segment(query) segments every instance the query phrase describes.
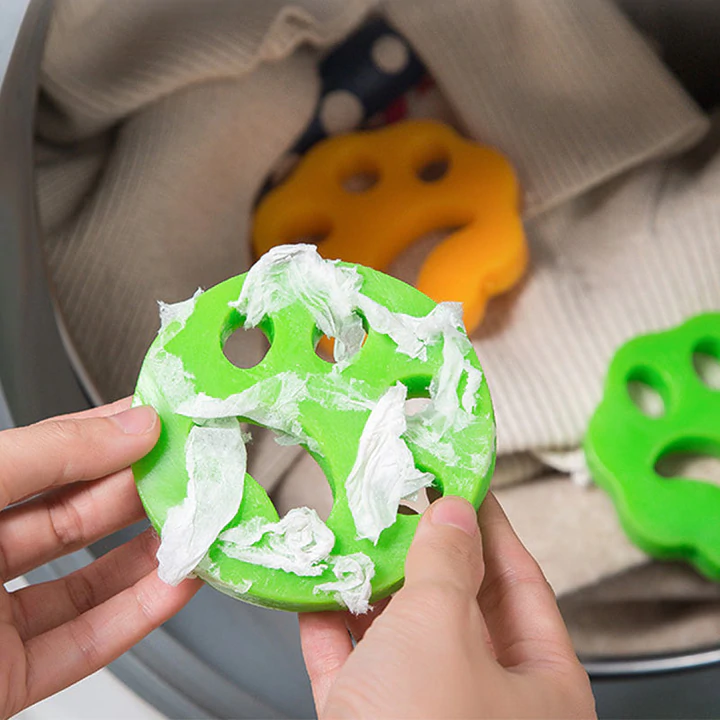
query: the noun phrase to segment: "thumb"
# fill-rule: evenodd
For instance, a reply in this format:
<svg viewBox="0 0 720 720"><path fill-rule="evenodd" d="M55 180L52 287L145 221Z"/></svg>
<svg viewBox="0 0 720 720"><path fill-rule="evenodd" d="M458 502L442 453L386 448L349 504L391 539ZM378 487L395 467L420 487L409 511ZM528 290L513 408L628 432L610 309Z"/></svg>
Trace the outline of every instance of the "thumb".
<svg viewBox="0 0 720 720"><path fill-rule="evenodd" d="M405 569L405 587L410 588L421 585L430 584L440 585L463 593L473 598L477 595L484 575L482 544L475 509L467 500L456 496L446 496L433 503L424 514L419 524L413 541L407 555Z"/></svg>

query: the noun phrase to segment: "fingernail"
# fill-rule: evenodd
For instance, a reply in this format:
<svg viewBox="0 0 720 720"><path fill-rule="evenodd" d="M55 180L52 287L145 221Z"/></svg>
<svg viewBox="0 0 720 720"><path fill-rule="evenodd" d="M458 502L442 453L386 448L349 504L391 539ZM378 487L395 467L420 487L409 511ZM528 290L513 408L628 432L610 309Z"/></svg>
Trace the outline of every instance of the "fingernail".
<svg viewBox="0 0 720 720"><path fill-rule="evenodd" d="M470 536L474 536L478 531L477 515L473 506L465 499L455 496L447 496L437 501L431 508L430 517L430 521L435 525L447 525L455 527L461 530Z"/></svg>
<svg viewBox="0 0 720 720"><path fill-rule="evenodd" d="M152 429L157 419L157 415L154 409L148 406L137 406L110 417L126 434L137 435L143 434Z"/></svg>

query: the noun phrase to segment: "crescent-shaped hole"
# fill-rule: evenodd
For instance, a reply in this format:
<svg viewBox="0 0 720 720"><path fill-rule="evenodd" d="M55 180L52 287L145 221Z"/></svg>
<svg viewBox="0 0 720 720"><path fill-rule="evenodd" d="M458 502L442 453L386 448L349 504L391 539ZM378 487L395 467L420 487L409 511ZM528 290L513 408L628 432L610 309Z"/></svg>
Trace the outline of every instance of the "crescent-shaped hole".
<svg viewBox="0 0 720 720"><path fill-rule="evenodd" d="M223 341L223 353L228 361L238 368L247 369L257 366L265 357L270 348L270 343L265 331L258 327L247 329L241 326L232 331Z"/></svg>
<svg viewBox="0 0 720 720"><path fill-rule="evenodd" d="M666 384L656 370L646 366L639 366L632 369L627 375L627 391L631 401L641 413L650 418L660 418L666 413L668 392Z"/></svg>
<svg viewBox="0 0 720 720"><path fill-rule="evenodd" d="M688 439L677 443L664 451L655 463L655 472L663 478L673 480L691 479L714 484L720 486L720 442L715 442L699 439Z"/></svg>
<svg viewBox="0 0 720 720"><path fill-rule="evenodd" d="M368 170L350 174L342 179L341 185L345 191L354 194L360 194L368 191L374 187L380 180L380 175L379 171L373 170Z"/></svg>
<svg viewBox="0 0 720 720"><path fill-rule="evenodd" d="M710 389L715 391L720 390L720 341L712 338L707 338L697 344L692 358L694 370L700 380Z"/></svg>
<svg viewBox="0 0 720 720"><path fill-rule="evenodd" d="M327 478L320 465L310 453L302 449L297 459L281 478L270 494L271 499L280 517L284 517L291 509L299 507L308 507L315 510L322 520L326 521L333 507L333 494Z"/></svg>

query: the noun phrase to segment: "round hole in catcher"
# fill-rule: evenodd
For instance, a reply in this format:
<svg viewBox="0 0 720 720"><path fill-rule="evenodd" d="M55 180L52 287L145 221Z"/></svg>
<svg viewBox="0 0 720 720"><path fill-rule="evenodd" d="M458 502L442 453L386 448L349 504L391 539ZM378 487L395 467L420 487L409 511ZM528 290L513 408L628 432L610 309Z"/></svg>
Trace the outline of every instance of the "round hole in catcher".
<svg viewBox="0 0 720 720"><path fill-rule="evenodd" d="M319 111L319 120L327 135L334 135L351 131L358 127L362 121L365 113L364 107L359 97L350 91L343 89L330 91L323 99Z"/></svg>
<svg viewBox="0 0 720 720"><path fill-rule="evenodd" d="M315 334L315 352L318 357L326 362L335 363L335 347L336 339L325 335L316 327ZM368 338L368 327L366 319L362 315L358 313L362 322L364 333L360 345L361 349L364 346Z"/></svg>
<svg viewBox="0 0 720 720"><path fill-rule="evenodd" d="M657 418L663 416L666 411L666 390L663 381L655 371L647 367L638 367L633 370L628 377L627 384L627 389L630 399L640 412L651 418Z"/></svg>
<svg viewBox="0 0 720 720"><path fill-rule="evenodd" d="M342 186L347 192L357 194L366 192L376 186L380 179L380 174L378 170L371 169L356 172L344 177L341 182Z"/></svg>
<svg viewBox="0 0 720 720"><path fill-rule="evenodd" d="M336 362L334 354L335 344L336 340L325 335L322 335L317 342L315 349L316 354L323 360L330 363L334 363ZM367 333L366 331L361 343L361 348L367 340Z"/></svg>
<svg viewBox="0 0 720 720"><path fill-rule="evenodd" d="M247 369L257 366L264 358L270 347L270 343L264 331L259 328L250 328L238 327L225 340L223 344L223 352L228 361L238 368Z"/></svg>
<svg viewBox="0 0 720 720"><path fill-rule="evenodd" d="M450 160L449 156L437 156L422 164L416 172L417 178L426 183L431 183L440 181L446 176L450 168Z"/></svg>
<svg viewBox="0 0 720 720"><path fill-rule="evenodd" d="M701 381L711 390L720 390L720 342L711 339L707 339L698 344L692 358L694 370Z"/></svg>
<svg viewBox="0 0 720 720"><path fill-rule="evenodd" d="M429 389L432 379L430 376L419 375L405 378L402 381L407 388L407 398L404 404L404 411L406 418L410 418L424 411L431 404Z"/></svg>
<svg viewBox="0 0 720 720"><path fill-rule="evenodd" d="M411 58L409 49L405 42L400 38L395 35L387 34L376 39L373 44L371 50L371 57L374 64L381 72L392 75L400 73L407 69Z"/></svg>

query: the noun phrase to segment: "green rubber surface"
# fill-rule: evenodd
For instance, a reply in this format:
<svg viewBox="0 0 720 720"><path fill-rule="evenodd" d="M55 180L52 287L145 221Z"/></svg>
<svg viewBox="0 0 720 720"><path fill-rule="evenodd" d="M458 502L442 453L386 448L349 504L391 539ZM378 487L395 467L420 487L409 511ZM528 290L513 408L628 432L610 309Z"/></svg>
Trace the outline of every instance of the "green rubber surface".
<svg viewBox="0 0 720 720"><path fill-rule="evenodd" d="M195 377L195 390L220 399L247 389L259 381L288 370L303 376L330 374L334 366L317 355L314 349L320 334L308 310L299 302L265 318L260 326L272 345L263 360L251 369L240 369L229 362L223 353L224 340L244 323L244 318L227 303L238 300L246 275L225 281L200 295L184 327L164 345L166 351L182 359L186 371ZM345 411L323 406L320 400L312 397L300 402L300 422L305 433L317 442L320 452L311 452L328 479L335 500L327 524L337 538L331 556L363 552L375 563L371 602L393 593L403 582L405 557L420 516L398 515L396 522L382 532L376 546L368 539L358 540L344 485L356 459L359 439L370 411ZM316 585L337 580L330 567L317 577L303 577L281 570L269 569L225 556L217 540L195 573L218 589L253 604L293 611L331 610L341 607L331 594L313 592ZM191 419L174 413L160 391L152 396L139 390L147 383L147 360L140 374L134 403L153 404L162 421L162 433L154 450L133 467L139 493L152 524L160 533L169 509L183 501L188 481L184 453L185 443L193 424ZM434 454L407 442L419 469L433 473L439 492L466 497L477 509L487 492L496 458L494 417L487 382L482 380L471 424L446 439L461 457L486 452L488 460L480 474L459 465L450 467ZM442 365L442 341L428 347L427 360L413 359L398 352L394 340L366 326L367 342L340 375L344 381L354 380L370 400L376 401L399 380L408 387L408 397L427 397L429 384ZM366 267L342 264L357 269L363 279L362 293L392 310L419 317L428 314L436 305L431 299L405 283ZM263 488L248 473L239 513L225 528L231 528L255 516L275 523L279 515ZM481 369L476 355L471 349L465 357L475 368ZM248 581L253 583L247 593L239 590ZM150 350L163 338L158 337Z"/></svg>
<svg viewBox="0 0 720 720"><path fill-rule="evenodd" d="M720 392L707 386L694 370L693 356L697 351L720 359L720 314L711 313L698 316L675 329L635 338L620 348L612 361L606 381L604 396L590 423L585 442L586 459L594 480L610 494L627 535L643 550L658 558L687 560L710 579L720 580L720 487L710 482L689 478L665 478L656 471L656 462L667 453L700 453L720 457ZM644 383L654 389L663 399L666 410L657 417L648 416L632 400L627 387L631 381Z"/></svg>

